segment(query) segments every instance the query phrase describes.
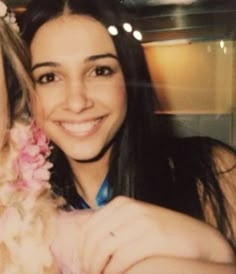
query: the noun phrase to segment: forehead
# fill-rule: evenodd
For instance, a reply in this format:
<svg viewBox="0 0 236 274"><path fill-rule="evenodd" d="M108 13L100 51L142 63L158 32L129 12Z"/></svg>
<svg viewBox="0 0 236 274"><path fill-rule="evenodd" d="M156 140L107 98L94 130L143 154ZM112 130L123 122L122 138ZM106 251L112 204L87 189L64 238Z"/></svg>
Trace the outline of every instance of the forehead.
<svg viewBox="0 0 236 274"><path fill-rule="evenodd" d="M47 22L39 28L34 37L31 44L31 52L33 60L37 57L41 59L45 57L52 57L60 52L61 55L68 54L91 54L103 52L107 52L116 53L116 51L112 40L106 28L102 24L91 17L80 15L64 15L60 17Z"/></svg>

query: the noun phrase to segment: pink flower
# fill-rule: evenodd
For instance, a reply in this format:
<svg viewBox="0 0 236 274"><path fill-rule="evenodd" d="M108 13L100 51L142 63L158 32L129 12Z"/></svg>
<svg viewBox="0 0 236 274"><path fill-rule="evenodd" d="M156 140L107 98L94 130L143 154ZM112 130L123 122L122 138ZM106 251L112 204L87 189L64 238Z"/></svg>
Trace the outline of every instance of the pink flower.
<svg viewBox="0 0 236 274"><path fill-rule="evenodd" d="M29 124L31 125L26 125L20 124L16 125L11 131L10 136L12 140L15 144L18 154L14 162L14 168L17 175L17 180L13 184L17 190L22 189L32 190L40 188L49 188L50 168L52 168L52 164L47 161L47 158L50 154L51 150L49 146L49 141L43 133L34 123Z"/></svg>

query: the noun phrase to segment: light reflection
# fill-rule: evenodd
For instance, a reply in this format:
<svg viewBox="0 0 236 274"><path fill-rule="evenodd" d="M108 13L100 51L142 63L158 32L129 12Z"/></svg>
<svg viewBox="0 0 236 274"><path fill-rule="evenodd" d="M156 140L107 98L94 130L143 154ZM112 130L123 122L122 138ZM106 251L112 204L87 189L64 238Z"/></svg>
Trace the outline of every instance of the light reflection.
<svg viewBox="0 0 236 274"><path fill-rule="evenodd" d="M224 41L222 39L220 42L220 46L223 50L224 46Z"/></svg>
<svg viewBox="0 0 236 274"><path fill-rule="evenodd" d="M142 36L141 32L137 30L136 29L133 33L133 35L137 40L141 41L143 37Z"/></svg>
<svg viewBox="0 0 236 274"><path fill-rule="evenodd" d="M112 25L108 27L108 31L111 35L115 36L118 35L118 29L114 26Z"/></svg>
<svg viewBox="0 0 236 274"><path fill-rule="evenodd" d="M133 29L130 23L124 23L123 26L124 30L128 32L132 32Z"/></svg>

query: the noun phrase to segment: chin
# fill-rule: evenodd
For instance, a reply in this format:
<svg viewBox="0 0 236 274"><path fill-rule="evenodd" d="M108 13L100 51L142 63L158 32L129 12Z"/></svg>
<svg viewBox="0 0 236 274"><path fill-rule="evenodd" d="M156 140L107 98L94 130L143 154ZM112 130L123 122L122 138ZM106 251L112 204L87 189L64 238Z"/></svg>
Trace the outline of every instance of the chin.
<svg viewBox="0 0 236 274"><path fill-rule="evenodd" d="M82 151L78 151L78 153L75 152L77 151L71 151L71 153L68 153L67 156L68 157L78 162L95 162L100 160L108 153L109 153L111 147L110 143L99 149L95 149L92 151L84 151L84 154ZM66 151L65 149L64 151Z"/></svg>

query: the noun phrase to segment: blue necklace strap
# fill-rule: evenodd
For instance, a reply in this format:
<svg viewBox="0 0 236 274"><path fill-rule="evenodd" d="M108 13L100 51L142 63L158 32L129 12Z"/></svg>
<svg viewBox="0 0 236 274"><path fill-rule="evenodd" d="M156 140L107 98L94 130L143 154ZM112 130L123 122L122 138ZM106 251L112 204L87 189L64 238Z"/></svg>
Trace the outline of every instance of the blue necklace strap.
<svg viewBox="0 0 236 274"><path fill-rule="evenodd" d="M97 207L101 207L105 205L108 201L108 192L109 186L108 181L109 180L105 179L102 184L96 196L96 205ZM72 203L73 208L77 209L79 208L86 209L90 208L90 207L82 197L78 194L77 193L75 200L74 198L73 205Z"/></svg>

